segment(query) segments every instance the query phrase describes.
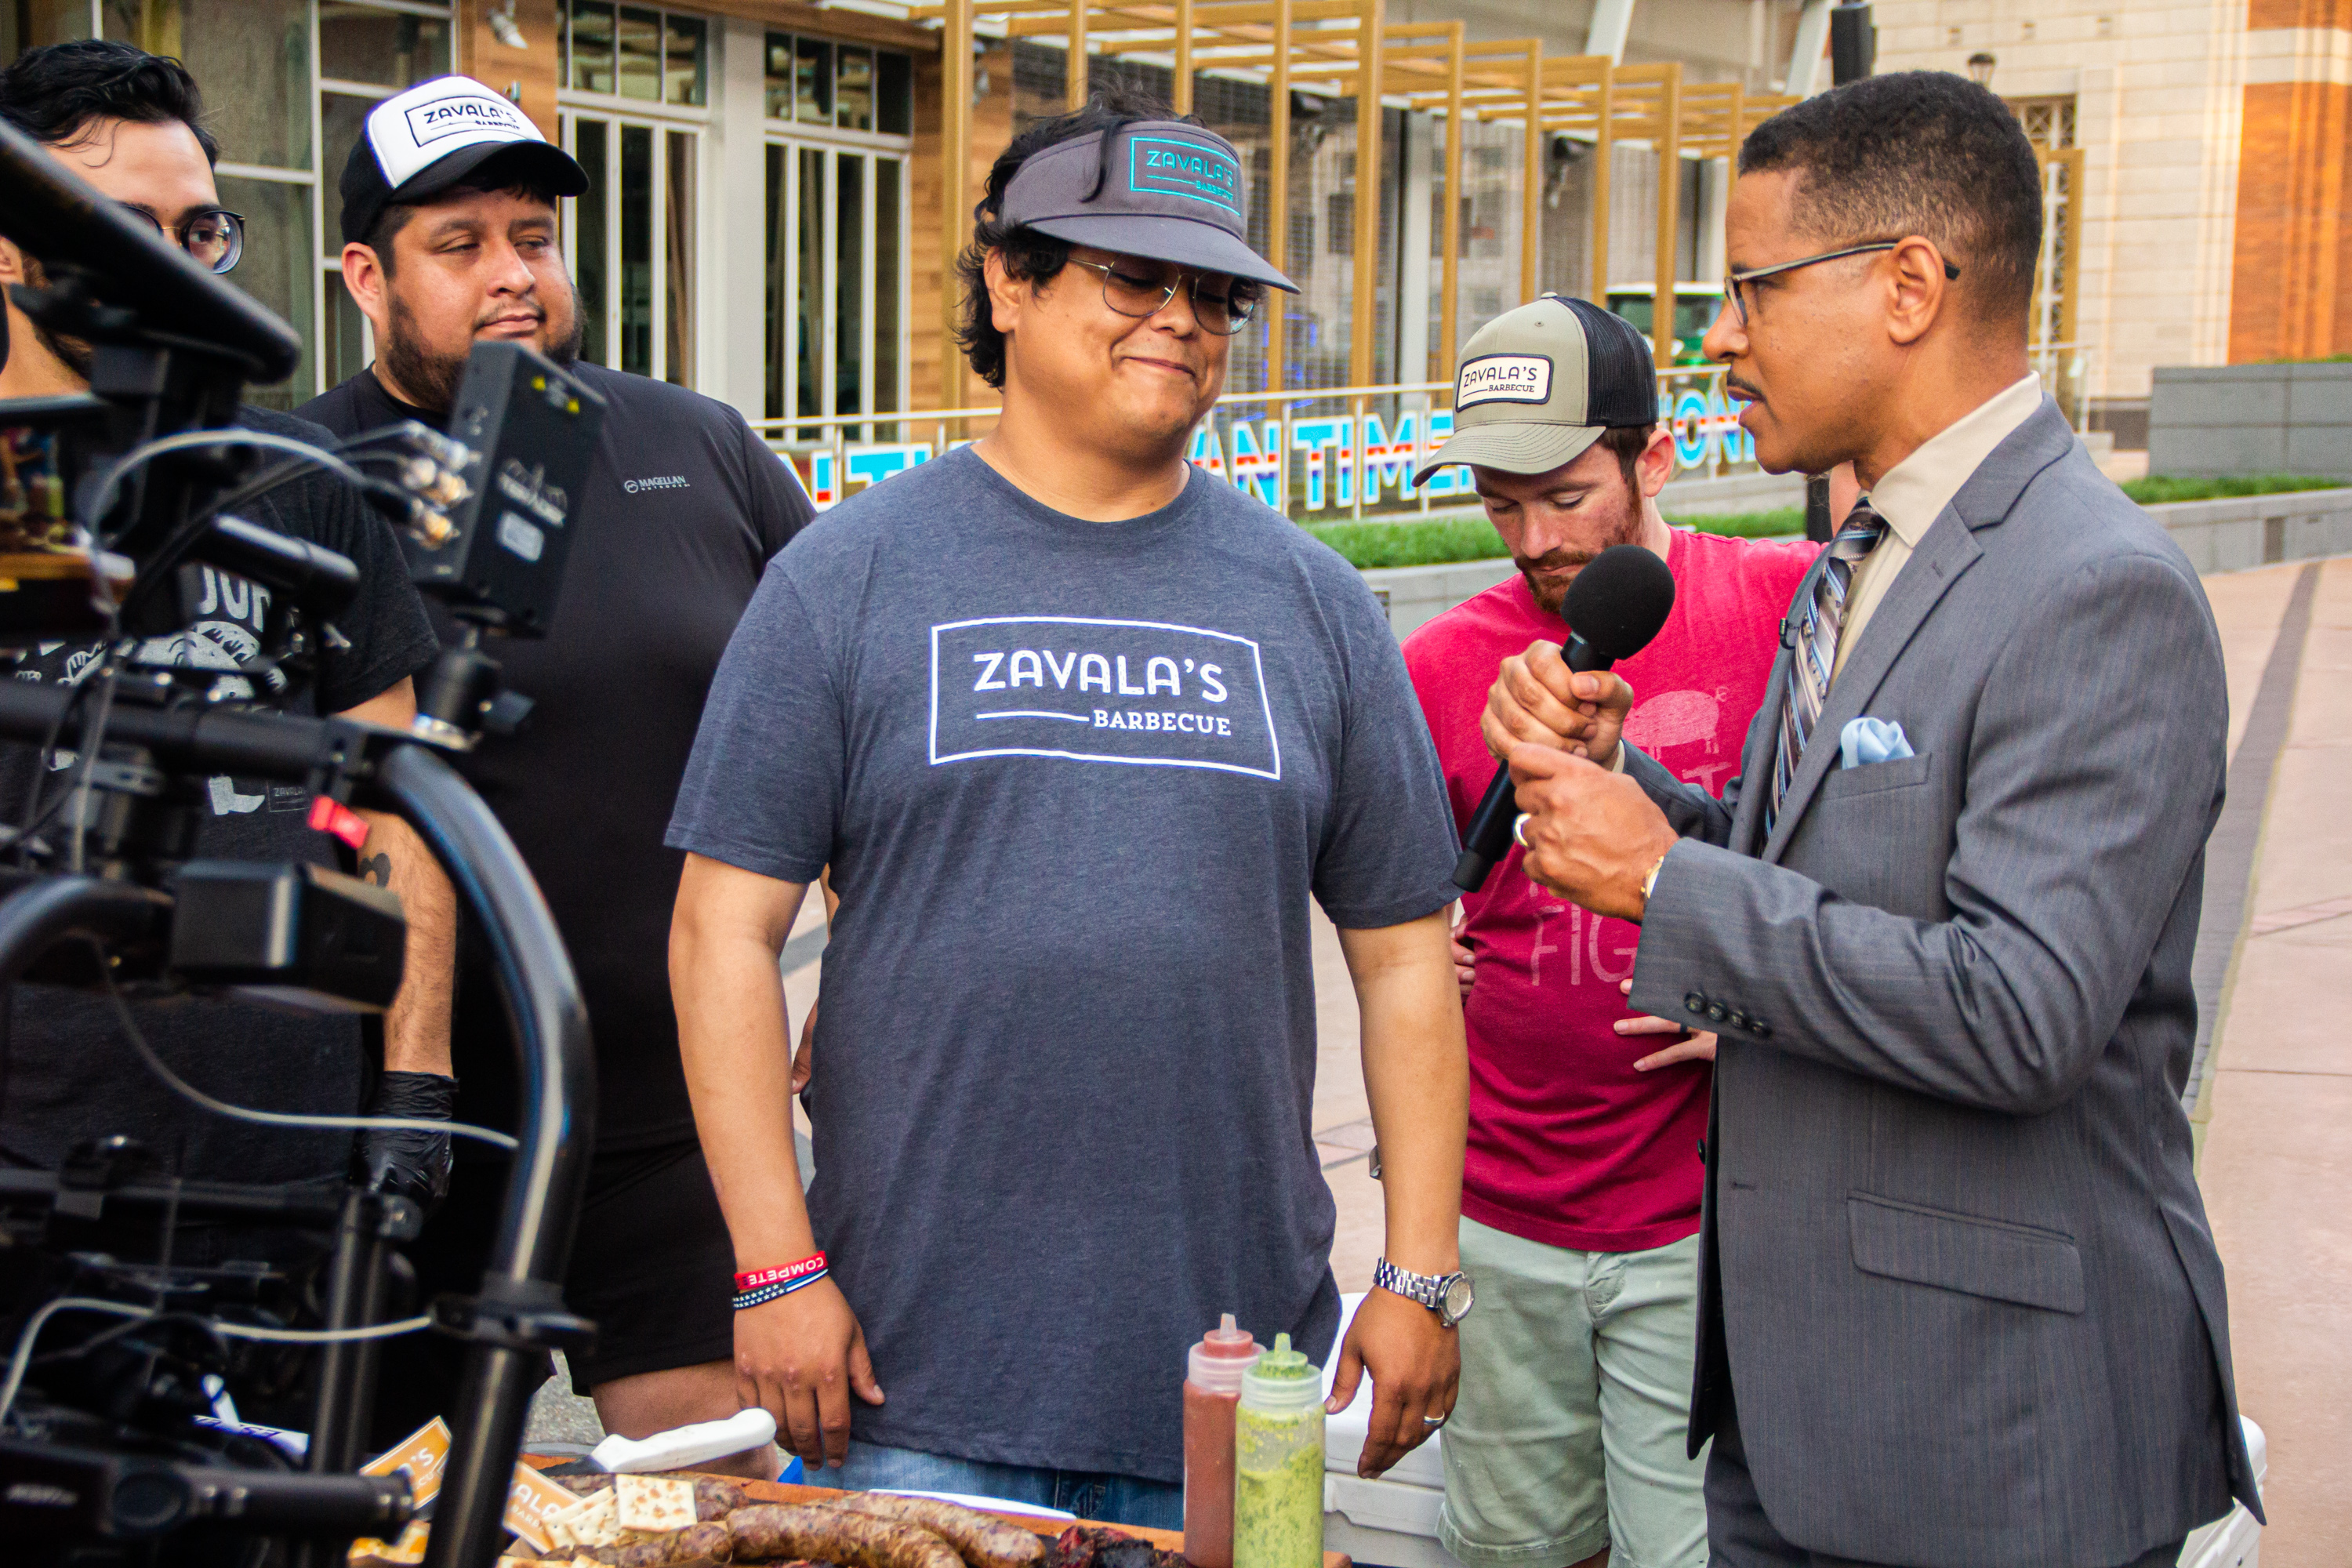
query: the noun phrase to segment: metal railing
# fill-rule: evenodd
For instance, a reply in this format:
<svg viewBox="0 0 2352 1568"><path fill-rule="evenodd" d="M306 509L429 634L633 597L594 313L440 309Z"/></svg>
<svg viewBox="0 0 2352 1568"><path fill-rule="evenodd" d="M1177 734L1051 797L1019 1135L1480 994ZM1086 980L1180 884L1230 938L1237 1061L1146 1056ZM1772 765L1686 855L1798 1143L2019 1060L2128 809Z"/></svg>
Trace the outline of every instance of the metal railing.
<svg viewBox="0 0 2352 1568"><path fill-rule="evenodd" d="M1451 469L1416 486L1412 477L1452 432L1451 381L1227 394L1193 433L1191 458L1300 521L1359 521L1429 514L1436 504L1473 500L1466 476ZM986 433L1000 410L986 406L759 419L751 423L772 448L793 462L821 509L836 504L856 487L874 484ZM1723 395L1724 366L1675 367L1657 373L1662 417L1674 426L1680 468L1720 474L1752 468L1754 455Z"/></svg>

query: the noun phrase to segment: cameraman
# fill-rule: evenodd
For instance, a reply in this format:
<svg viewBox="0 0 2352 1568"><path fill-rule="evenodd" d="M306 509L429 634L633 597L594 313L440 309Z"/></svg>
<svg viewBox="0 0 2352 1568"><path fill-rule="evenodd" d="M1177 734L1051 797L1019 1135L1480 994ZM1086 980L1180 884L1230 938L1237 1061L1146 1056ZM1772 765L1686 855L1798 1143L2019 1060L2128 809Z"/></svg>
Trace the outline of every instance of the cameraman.
<svg viewBox="0 0 2352 1568"><path fill-rule="evenodd" d="M302 411L345 437L410 418L442 426L474 342L519 340L570 368L607 401L603 439L572 508L564 586L547 638L498 646L511 687L535 702L529 730L482 747L464 770L510 833L542 889L579 972L596 1040L600 1089L595 1156L571 1260L566 1302L600 1326L596 1349L569 1358L574 1390L593 1395L606 1428L631 1437L736 1413L730 1244L695 1135L667 981L667 933L684 856L662 840L710 679L766 564L813 515L799 482L730 408L683 388L576 362L581 318L559 243L557 200L583 192L587 176L502 96L455 75L419 85L374 109L341 176L342 279L373 328L378 361ZM509 1164L469 1145L461 1151L454 1193L412 1254L425 1291L475 1289L499 1213ZM512 1045L494 984L469 945L460 967L455 1031L466 1083L462 1119L504 1128L516 1122ZM455 1402L460 1350L454 1342L420 1340L389 1349L378 1433L388 1441ZM772 1479L778 1456L766 1447L712 1467ZM466 126L415 142L414 123Z"/></svg>
<svg viewBox="0 0 2352 1568"><path fill-rule="evenodd" d="M409 921L406 981L384 1025L383 1073L367 1091L359 1025L351 1016L299 1015L211 998L137 1008L140 1033L173 1072L223 1100L279 1111L446 1118L456 1097L447 1058L452 893L428 853L397 817L372 816L362 865L402 896ZM83 1141L123 1132L144 1142L159 1163L184 1177L268 1184L341 1181L352 1173L351 1133L266 1129L199 1110L132 1066L114 1012L103 998L43 987L18 994L0 1100L0 1161L51 1169ZM222 208L212 171L220 149L203 129L200 92L182 64L118 43L85 39L29 50L0 72L0 117L41 143L63 164L217 273L230 272L243 249L243 220ZM333 622L343 646L323 638L314 688L279 706L406 728L415 713L411 677L435 658L436 642L391 531L343 484L319 472L268 491L241 511L247 520L342 553L360 568L360 595ZM202 858L335 865L335 841L307 826L308 793L289 785L218 775L195 844ZM139 661L233 670L257 651L269 591L212 567L184 567L179 579L183 629L139 647ZM0 397L86 392L92 348L32 322L11 300L6 306L11 351L0 374ZM360 1141L365 1176L426 1204L446 1184L446 1137L372 1132ZM101 647L46 643L18 658L16 679L75 682L99 667ZM0 746L0 809L19 822L44 762L26 745ZM331 446L325 430L283 414L246 406L239 426ZM0 239L0 284L43 285L38 262ZM252 1257L255 1237L174 1241L175 1260L201 1264L223 1246ZM236 695L273 700L274 671L257 695L244 674L221 677ZM74 760L61 749L45 760L52 776Z"/></svg>

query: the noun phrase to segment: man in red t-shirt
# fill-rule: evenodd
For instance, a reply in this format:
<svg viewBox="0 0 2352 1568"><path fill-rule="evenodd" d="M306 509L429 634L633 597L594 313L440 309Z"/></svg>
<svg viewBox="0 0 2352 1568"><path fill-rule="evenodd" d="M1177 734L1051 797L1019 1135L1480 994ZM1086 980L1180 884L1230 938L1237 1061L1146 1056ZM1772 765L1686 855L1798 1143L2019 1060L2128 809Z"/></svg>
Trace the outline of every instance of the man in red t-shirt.
<svg viewBox="0 0 2352 1568"><path fill-rule="evenodd" d="M1463 1266L1475 1280L1477 1310L1461 1323L1461 1392L1445 1436L1444 1545L1465 1563L1549 1568L1606 1561L1663 1568L1706 1562L1703 1463L1685 1457L1696 1326L1696 1252L1713 1037L1630 1014L1620 994L1633 968L1638 926L1590 915L1528 880L1517 847L1464 903L1455 956L1464 972L1472 1086L1461 1238ZM1625 731L1675 774L1714 791L1735 767L1775 656L1777 629L1816 546L1738 541L1669 528L1654 501L1673 469L1671 435L1659 427L1649 346L1629 324L1585 301L1548 296L1491 321L1465 347L1456 391L1456 433L1428 467L1464 463L1522 574L1431 620L1404 644L1407 665L1434 738L1459 825L1466 825L1495 774L1478 721L1501 659L1570 634L1558 611L1574 574L1603 548L1638 542L1665 558L1678 588L1674 611L1654 643L1615 669L1641 695Z"/></svg>

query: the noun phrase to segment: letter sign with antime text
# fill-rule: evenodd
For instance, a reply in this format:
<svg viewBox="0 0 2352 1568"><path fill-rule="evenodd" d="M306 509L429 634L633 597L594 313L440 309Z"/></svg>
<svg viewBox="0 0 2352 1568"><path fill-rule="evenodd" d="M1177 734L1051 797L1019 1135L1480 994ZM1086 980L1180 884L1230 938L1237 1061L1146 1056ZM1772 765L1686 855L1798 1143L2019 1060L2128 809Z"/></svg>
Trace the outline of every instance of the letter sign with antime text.
<svg viewBox="0 0 2352 1568"><path fill-rule="evenodd" d="M929 755L933 765L1005 756L1034 756L1118 765L1200 768L1280 779L1280 756L1257 642L1223 631L1144 621L1044 616L988 618L944 624L931 627Z"/></svg>

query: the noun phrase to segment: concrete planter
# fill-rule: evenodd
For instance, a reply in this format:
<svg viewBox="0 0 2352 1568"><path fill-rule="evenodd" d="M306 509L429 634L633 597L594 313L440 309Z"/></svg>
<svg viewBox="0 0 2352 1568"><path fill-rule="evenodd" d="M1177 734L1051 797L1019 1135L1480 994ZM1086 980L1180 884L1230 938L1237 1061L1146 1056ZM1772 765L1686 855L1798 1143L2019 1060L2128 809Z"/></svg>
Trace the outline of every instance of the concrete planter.
<svg viewBox="0 0 2352 1568"><path fill-rule="evenodd" d="M2149 409L2149 470L2151 474L2209 477L2277 473L2352 477L2352 363L2156 368Z"/></svg>
<svg viewBox="0 0 2352 1568"><path fill-rule="evenodd" d="M2352 486L2254 497L2157 505L2146 509L2172 535L2200 574L2231 572L2277 563L2352 552ZM1446 609L1510 577L1516 570L1507 557L1440 565L1367 570L1361 575L1386 598L1391 624L1400 640Z"/></svg>

